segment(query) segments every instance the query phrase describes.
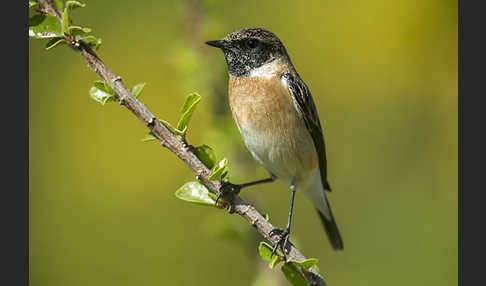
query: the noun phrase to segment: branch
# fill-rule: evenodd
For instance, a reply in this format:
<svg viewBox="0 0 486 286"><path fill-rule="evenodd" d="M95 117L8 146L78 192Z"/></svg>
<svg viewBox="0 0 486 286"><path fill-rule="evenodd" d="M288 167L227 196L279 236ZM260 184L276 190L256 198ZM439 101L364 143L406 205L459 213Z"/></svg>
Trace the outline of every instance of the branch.
<svg viewBox="0 0 486 286"><path fill-rule="evenodd" d="M79 52L90 68L115 91L115 101L124 106L144 123L161 143L165 147L174 153L196 174L196 178L201 181L209 188L218 195L221 184L221 181L210 181L208 178L211 172L188 147L188 145L169 131L150 111L146 106L134 97L130 91L123 83L120 77L115 75L103 62L89 46L84 42L80 36L64 35L67 44ZM246 202L238 196L233 195L229 200L223 199L223 203L219 208L228 207L232 203L231 207L233 211L248 221L263 237L274 245L278 242L280 236L276 234L270 237L270 233L275 227L263 217L253 206ZM310 285L316 285L325 286L326 284L323 278L313 266L307 271L301 271ZM62 21L62 17L60 13L53 4L52 0L39 0L39 10L43 13L52 15ZM301 262L307 259L294 245L289 242L285 250L285 254L287 261L293 260Z"/></svg>

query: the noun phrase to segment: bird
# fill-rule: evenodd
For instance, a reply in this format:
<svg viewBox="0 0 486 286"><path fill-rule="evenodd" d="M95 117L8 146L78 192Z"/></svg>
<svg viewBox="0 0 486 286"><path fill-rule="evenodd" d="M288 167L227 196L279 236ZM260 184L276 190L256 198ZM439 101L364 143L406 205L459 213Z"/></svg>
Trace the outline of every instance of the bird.
<svg viewBox="0 0 486 286"><path fill-rule="evenodd" d="M206 44L221 49L225 58L229 75L228 90L229 104L233 118L247 148L253 157L269 174L268 178L242 184L223 182L217 199L229 193L238 194L241 189L255 185L279 180L288 185L291 191L290 206L285 230L274 228L269 235L281 235L272 250L272 256L279 245L285 250L289 240L295 194L297 190L311 201L323 226L333 250L343 250L343 241L326 196L326 191L331 191L327 176L327 164L323 131L315 104L308 87L298 74L281 40L272 32L263 28L243 28L228 34L220 40L207 41Z"/></svg>

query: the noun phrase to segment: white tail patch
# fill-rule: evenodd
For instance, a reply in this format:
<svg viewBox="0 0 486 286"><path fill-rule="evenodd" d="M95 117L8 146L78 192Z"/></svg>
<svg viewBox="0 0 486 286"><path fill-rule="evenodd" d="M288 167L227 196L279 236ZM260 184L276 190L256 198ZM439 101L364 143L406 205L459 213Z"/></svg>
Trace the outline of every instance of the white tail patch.
<svg viewBox="0 0 486 286"><path fill-rule="evenodd" d="M328 209L327 199L325 195L325 191L322 183L321 176L319 168L317 168L314 172L307 177L307 182L300 182L300 184L297 184L297 188L302 185L302 190L304 194L323 215L330 221L332 220L329 208Z"/></svg>

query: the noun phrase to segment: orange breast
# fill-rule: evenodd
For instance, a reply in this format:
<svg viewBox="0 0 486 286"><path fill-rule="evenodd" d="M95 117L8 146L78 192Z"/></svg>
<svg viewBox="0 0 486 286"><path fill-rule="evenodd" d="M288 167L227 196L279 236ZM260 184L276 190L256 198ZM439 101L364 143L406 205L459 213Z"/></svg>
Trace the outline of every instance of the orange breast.
<svg viewBox="0 0 486 286"><path fill-rule="evenodd" d="M295 128L298 123L297 115L290 95L288 89L283 86L278 77L267 78L261 77L245 77L237 78L231 77L229 84L229 101L233 116L239 127L246 127L267 132L281 132L280 129Z"/></svg>
<svg viewBox="0 0 486 286"><path fill-rule="evenodd" d="M298 177L300 170L314 170L317 166L317 157L312 139L295 107L287 86L283 84L279 76L275 75L271 77L230 77L229 86L229 101L234 119L242 135L246 145L254 157L270 171L277 175L287 176Z"/></svg>

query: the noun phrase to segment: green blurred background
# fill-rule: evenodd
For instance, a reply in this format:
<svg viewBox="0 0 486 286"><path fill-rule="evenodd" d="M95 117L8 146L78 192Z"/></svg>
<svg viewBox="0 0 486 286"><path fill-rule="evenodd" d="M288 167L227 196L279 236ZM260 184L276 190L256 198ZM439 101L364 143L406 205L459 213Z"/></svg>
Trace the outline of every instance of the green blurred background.
<svg viewBox="0 0 486 286"><path fill-rule="evenodd" d="M249 26L264 27L276 33L285 44L294 64L312 92L324 127L328 158L329 179L334 191L328 195L345 243L345 252L333 252L310 203L301 194L297 195L291 238L306 256L318 258L321 271L329 285L457 285L457 20L457 2L448 0L410 1L234 1L98 1L85 1L88 7L73 11L73 23L89 27L104 40L98 55L129 87L141 82L148 83L140 98L156 116L175 123L186 95L197 90L203 97L190 126L188 142L195 145L206 143L214 148L218 158L227 157L230 163L230 180L235 183L262 178L267 175L246 150L230 115L226 97L228 76L222 52L204 45L204 41L218 39L236 29ZM148 131L130 112L114 103L102 106L89 98L88 91L96 76L77 53L65 47L46 52L43 40L30 40L30 132L30 285L289 285L278 270L271 271L258 257L257 248L260 238L249 224L239 217L213 208L189 204L176 198L173 192L195 176L176 156L156 143L140 141ZM289 191L282 183L276 183L248 189L241 195L270 216L271 223L281 227L285 226L289 202Z"/></svg>

